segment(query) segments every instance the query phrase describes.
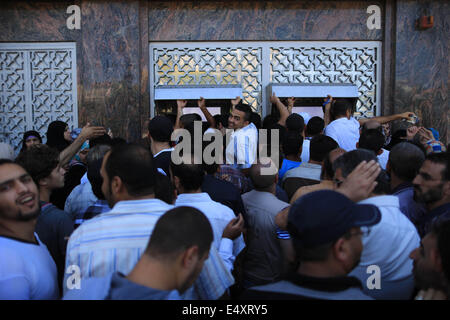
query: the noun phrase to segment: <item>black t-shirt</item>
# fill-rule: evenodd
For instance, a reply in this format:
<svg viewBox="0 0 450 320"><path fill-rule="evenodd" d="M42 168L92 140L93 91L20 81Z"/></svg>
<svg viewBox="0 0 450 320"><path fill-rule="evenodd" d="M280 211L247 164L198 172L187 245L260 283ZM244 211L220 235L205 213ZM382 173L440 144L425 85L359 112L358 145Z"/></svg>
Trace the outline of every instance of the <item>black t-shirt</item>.
<svg viewBox="0 0 450 320"><path fill-rule="evenodd" d="M165 172L167 176L170 176L169 172L169 168L171 161L171 153L172 149L165 149L160 152L154 158L154 163L156 167L156 168L160 168Z"/></svg>

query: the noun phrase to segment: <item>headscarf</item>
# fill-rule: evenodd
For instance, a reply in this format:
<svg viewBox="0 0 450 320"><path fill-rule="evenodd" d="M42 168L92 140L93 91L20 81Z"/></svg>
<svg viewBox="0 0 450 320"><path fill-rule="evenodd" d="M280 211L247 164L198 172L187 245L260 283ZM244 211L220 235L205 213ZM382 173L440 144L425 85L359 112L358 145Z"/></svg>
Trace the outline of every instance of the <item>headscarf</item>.
<svg viewBox="0 0 450 320"><path fill-rule="evenodd" d="M49 124L49 125L46 136L47 136L47 142L46 144L51 147L55 148L60 152L70 145L70 143L64 139L64 132L65 132L68 125L64 122L60 121L54 121Z"/></svg>
<svg viewBox="0 0 450 320"><path fill-rule="evenodd" d="M41 144L42 142L42 138L38 132L33 130L29 130L31 131L26 131L23 136L21 152L26 150L26 141L29 137L33 137L33 136L39 139Z"/></svg>

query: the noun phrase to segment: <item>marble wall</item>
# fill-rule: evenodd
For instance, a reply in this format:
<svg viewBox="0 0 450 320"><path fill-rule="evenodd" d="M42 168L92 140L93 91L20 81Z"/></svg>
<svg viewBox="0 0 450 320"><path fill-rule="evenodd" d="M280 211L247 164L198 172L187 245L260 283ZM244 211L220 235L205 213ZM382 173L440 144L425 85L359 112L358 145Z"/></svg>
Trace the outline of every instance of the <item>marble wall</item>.
<svg viewBox="0 0 450 320"><path fill-rule="evenodd" d="M2 2L0 6L0 42L37 42L60 41L76 42L77 48L79 124L91 121L106 125L119 135L130 140L135 140L140 136L142 124L149 115L148 46L150 41L217 41L324 40L383 40L383 113L400 112L411 108L418 113L427 125L437 128L443 137L449 136L448 94L448 59L444 56L449 50L448 36L449 28L445 16L449 6L446 0L436 1L391 0L379 1L162 1L134 0L130 1L79 0L55 2L26 1ZM382 30L369 30L366 25L367 15L366 8L372 4L378 4L382 8L383 26ZM75 3L81 7L81 30L70 30L66 28L67 7ZM414 21L427 8L435 17L435 28L424 31L414 30Z"/></svg>
<svg viewBox="0 0 450 320"><path fill-rule="evenodd" d="M412 110L422 119L424 125L436 128L444 141L450 142L449 82L449 73L450 31L448 15L450 8L450 3L446 1L427 1L397 0L396 24L395 79L395 108L397 112ZM421 15L434 15L434 26L430 29L420 31L415 26L415 22Z"/></svg>

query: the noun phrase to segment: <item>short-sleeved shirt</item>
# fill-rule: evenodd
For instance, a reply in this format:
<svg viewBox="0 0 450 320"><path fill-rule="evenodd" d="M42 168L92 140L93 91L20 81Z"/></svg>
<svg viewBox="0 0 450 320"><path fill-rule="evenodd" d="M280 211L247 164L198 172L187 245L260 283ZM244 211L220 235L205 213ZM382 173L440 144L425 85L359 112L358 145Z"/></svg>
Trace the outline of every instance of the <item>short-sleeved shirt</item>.
<svg viewBox="0 0 450 320"><path fill-rule="evenodd" d="M156 167L162 169L168 177L169 175L169 168L171 161L171 154L174 149L173 148L169 148L167 149L161 150L161 151L154 155L154 163Z"/></svg>
<svg viewBox="0 0 450 320"><path fill-rule="evenodd" d="M15 300L39 300L58 299L59 295L56 266L46 246L40 240L35 232L36 243L29 242L18 239L0 236L0 300L12 299Z"/></svg>
<svg viewBox="0 0 450 320"><path fill-rule="evenodd" d="M226 163L238 169L249 168L254 162L256 160L258 144L258 133L256 128L254 124L250 122L250 124L240 129L234 131L231 136L228 144L226 148Z"/></svg>
<svg viewBox="0 0 450 320"><path fill-rule="evenodd" d="M322 167L321 165L312 163L304 163L304 162L297 167L287 171L284 175L283 177L283 181L284 181L289 178L301 178L315 180L320 181L320 178Z"/></svg>
<svg viewBox="0 0 450 320"><path fill-rule="evenodd" d="M327 125L324 131L324 134L334 139L338 144L342 148L347 151L356 150L356 144L359 140L360 135L359 131L360 125L358 121L354 118L347 119L346 117L342 117L333 121Z"/></svg>
<svg viewBox="0 0 450 320"><path fill-rule="evenodd" d="M254 283L272 282L280 279L282 273L283 259L281 248L276 236L276 231L275 216L289 205L288 203L278 200L276 196L271 193L253 190L242 195L247 214L246 218L248 223L247 234L247 252L244 261L244 276Z"/></svg>

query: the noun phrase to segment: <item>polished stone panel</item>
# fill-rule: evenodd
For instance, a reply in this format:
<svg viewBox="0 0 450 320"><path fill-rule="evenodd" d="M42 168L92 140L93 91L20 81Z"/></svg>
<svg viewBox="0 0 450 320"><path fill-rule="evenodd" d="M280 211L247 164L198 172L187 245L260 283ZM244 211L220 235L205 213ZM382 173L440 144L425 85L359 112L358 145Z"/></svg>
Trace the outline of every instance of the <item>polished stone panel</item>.
<svg viewBox="0 0 450 320"><path fill-rule="evenodd" d="M448 85L449 75L449 62L448 55L450 51L448 13L450 8L450 3L446 1L415 1L397 0L397 9L396 56L395 83L395 108L396 112L411 110L417 113L425 126L433 127L439 131L443 140L450 141L449 122L449 89ZM434 16L434 27L427 30L416 30L415 21L423 14Z"/></svg>
<svg viewBox="0 0 450 320"><path fill-rule="evenodd" d="M383 1L374 1L369 4L365 1L182 1L149 1L149 35L150 41L197 40L216 40L220 41L243 40L382 40L382 30L368 30L366 23L369 14L365 11L370 4L377 4L383 9Z"/></svg>
<svg viewBox="0 0 450 320"><path fill-rule="evenodd" d="M140 135L142 126L149 113L149 58L148 43L154 41L235 41L332 40L336 41L369 40L383 41L383 113L397 112L412 109L423 119L425 125L438 129L444 140L449 141L448 83L449 21L445 14L449 12L449 2L445 0L323 1L157 1L135 0L131 1L77 0L52 2L30 1L2 1L0 5L0 42L48 42L59 41L76 42L79 125L89 121L111 127L116 134L130 140L136 140ZM370 4L378 4L382 10L382 30L369 30L366 24L369 14L365 11ZM66 27L67 7L73 4L80 5L82 15L81 30L70 30ZM415 20L422 14L433 14L436 23L432 29L421 31L414 29Z"/></svg>

